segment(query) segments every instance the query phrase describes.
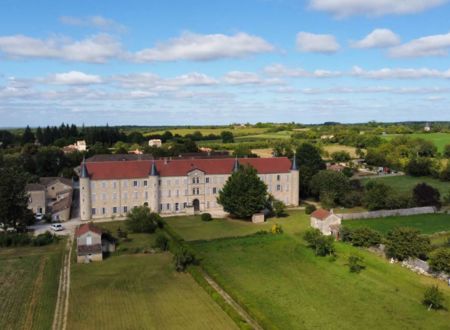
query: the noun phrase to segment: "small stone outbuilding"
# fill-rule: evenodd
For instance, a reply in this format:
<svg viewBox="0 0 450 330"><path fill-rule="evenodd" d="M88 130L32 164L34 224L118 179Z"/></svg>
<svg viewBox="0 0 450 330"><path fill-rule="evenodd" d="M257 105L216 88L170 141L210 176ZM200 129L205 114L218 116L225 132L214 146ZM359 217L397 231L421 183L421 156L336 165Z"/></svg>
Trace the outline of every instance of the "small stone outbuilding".
<svg viewBox="0 0 450 330"><path fill-rule="evenodd" d="M324 209L318 209L312 213L310 219L311 223L311 227L316 228L320 230L322 234L327 235L332 235L338 238L341 222L341 218L332 212Z"/></svg>
<svg viewBox="0 0 450 330"><path fill-rule="evenodd" d="M115 250L115 242L107 234L102 232L102 230L91 223L81 225L76 231L77 249L77 263L87 263L93 261L103 261L103 253L114 252Z"/></svg>

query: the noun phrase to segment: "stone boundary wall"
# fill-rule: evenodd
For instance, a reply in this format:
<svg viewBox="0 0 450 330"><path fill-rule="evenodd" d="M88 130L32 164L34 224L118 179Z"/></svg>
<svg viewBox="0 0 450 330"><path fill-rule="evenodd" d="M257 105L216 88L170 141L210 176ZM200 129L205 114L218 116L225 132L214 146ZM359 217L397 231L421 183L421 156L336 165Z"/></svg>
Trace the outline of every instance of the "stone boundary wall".
<svg viewBox="0 0 450 330"><path fill-rule="evenodd" d="M342 214L335 214L343 220L368 219L372 219L394 216L404 216L426 214L432 214L437 212L437 209L434 207L418 207L414 208L401 209L389 210L383 210L363 212L356 213Z"/></svg>

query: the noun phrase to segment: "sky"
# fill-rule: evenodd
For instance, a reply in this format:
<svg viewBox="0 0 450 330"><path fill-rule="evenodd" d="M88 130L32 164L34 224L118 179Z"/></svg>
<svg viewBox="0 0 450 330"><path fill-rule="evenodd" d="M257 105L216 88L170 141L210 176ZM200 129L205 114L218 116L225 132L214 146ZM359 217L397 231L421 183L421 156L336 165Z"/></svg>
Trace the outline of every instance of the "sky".
<svg viewBox="0 0 450 330"><path fill-rule="evenodd" d="M57 125L63 122L90 125L196 125L269 122L321 123L327 121L349 122L384 121L427 121L450 120L450 0L189 0L129 0L125 1L107 0L47 1L0 0L0 127L11 127Z"/></svg>

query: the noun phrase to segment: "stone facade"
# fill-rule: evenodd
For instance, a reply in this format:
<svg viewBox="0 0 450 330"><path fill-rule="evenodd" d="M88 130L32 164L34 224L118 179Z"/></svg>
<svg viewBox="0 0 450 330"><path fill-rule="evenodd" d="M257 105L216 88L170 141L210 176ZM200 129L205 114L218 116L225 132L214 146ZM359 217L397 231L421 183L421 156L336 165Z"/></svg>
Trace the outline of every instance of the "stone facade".
<svg viewBox="0 0 450 330"><path fill-rule="evenodd" d="M311 227L319 229L323 235L332 235L338 237L339 232L339 228L341 224L341 218L332 212L326 210L320 209L311 214L310 221Z"/></svg>
<svg viewBox="0 0 450 330"><path fill-rule="evenodd" d="M189 159L166 161L141 161L101 162L97 163L87 162L82 164L80 175L80 211L82 220L89 220L93 218L106 218L114 216L123 216L135 206L147 205L151 209L162 214L192 214L198 212L223 213L223 208L217 202L217 198L220 191L233 171L234 163L253 166L257 169L259 177L267 184L269 193L286 204L292 206L298 206L299 186L299 174L294 161L294 165L286 158L246 159L235 160L228 158L220 159Z"/></svg>

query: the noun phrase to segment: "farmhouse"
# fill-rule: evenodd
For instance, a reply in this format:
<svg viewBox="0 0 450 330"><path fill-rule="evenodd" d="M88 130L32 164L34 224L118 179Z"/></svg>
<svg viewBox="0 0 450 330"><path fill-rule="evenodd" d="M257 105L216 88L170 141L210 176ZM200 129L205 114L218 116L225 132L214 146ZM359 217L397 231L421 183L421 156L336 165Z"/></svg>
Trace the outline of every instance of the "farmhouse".
<svg viewBox="0 0 450 330"><path fill-rule="evenodd" d="M339 229L341 222L341 218L334 214L333 211L329 211L322 209L318 209L311 214L311 226L320 230L322 234L327 235L332 235L338 237Z"/></svg>
<svg viewBox="0 0 450 330"><path fill-rule="evenodd" d="M77 249L77 263L84 263L92 261L103 261L103 253L108 252L114 252L115 248L115 242L104 233L103 233L101 229L95 226L91 223L81 225L76 231Z"/></svg>
<svg viewBox="0 0 450 330"><path fill-rule="evenodd" d="M82 220L124 215L135 206L146 205L151 209L158 212L168 214L193 214L197 212L210 212L223 213L223 209L217 202L218 193L233 172L238 170L239 166L248 165L256 169L260 178L267 184L269 193L286 204L294 206L298 206L299 186L299 172L295 161L291 162L286 156L277 158L243 158L239 159L225 158L195 158L149 160L101 161L97 162L87 161L82 163L80 171L80 214Z"/></svg>

